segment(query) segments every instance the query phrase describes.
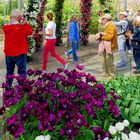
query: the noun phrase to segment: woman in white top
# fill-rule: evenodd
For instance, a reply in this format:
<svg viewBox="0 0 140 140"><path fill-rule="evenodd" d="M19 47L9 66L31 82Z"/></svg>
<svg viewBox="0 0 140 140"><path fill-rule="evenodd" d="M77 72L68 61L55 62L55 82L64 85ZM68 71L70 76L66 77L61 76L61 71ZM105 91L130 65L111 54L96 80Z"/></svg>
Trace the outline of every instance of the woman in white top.
<svg viewBox="0 0 140 140"><path fill-rule="evenodd" d="M42 70L46 70L48 61L48 53L50 52L52 56L56 58L58 61L64 65L64 70L66 70L68 65L68 63L61 57L57 54L55 50L56 37L55 33L56 35L56 25L54 21L53 20L53 15L52 13L48 13L47 16L49 22L48 23L46 28L45 29L46 44L45 44L44 48L43 57L43 61Z"/></svg>

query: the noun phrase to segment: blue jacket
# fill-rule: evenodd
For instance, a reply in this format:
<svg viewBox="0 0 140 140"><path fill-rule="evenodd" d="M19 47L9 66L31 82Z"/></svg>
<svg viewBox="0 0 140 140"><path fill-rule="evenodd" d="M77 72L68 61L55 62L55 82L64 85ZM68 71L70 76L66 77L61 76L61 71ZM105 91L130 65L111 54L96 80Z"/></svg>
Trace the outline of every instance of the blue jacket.
<svg viewBox="0 0 140 140"><path fill-rule="evenodd" d="M131 46L135 49L140 49L140 26L137 26L134 31L134 32L132 36Z"/></svg>
<svg viewBox="0 0 140 140"><path fill-rule="evenodd" d="M69 30L69 41L79 41L80 40L79 29L78 24L75 22L74 21L70 22L70 23L69 27L70 25Z"/></svg>

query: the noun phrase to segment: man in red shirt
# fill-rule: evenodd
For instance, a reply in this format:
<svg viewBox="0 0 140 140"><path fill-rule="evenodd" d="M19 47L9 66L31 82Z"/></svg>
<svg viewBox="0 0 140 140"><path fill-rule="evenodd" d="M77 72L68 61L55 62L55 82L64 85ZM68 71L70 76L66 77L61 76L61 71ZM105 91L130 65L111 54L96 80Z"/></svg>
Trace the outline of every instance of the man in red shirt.
<svg viewBox="0 0 140 140"><path fill-rule="evenodd" d="M10 76L14 74L15 65L17 65L18 69L18 74L26 76L26 67L27 63L26 58L26 54L28 51L28 44L27 37L30 35L32 35L32 29L30 25L23 19L23 15L22 11L18 10L19 9L15 9L13 10L12 10L10 18L10 23L3 26L4 38L4 49L6 64L7 74L5 75L9 76L10 74ZM13 82L9 82L10 87L12 83ZM22 20L22 24L21 22Z"/></svg>

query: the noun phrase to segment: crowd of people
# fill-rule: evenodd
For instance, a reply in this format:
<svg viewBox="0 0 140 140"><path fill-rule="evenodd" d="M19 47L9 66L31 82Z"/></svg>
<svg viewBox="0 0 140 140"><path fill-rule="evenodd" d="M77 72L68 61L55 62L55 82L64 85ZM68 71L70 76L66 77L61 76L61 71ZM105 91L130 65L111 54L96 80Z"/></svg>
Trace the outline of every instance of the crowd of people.
<svg viewBox="0 0 140 140"><path fill-rule="evenodd" d="M99 21L99 33L96 34L96 40L100 41L99 42L98 53L99 55L103 55L103 69L104 75L108 76L111 75L116 75L116 68L122 68L126 67L126 52L131 53L132 53L133 50L133 56L136 66L132 67L136 70L133 71L134 74L139 74L140 72L140 9L134 19L128 17L128 13L127 12L123 12L119 13L119 21L117 21L113 20L110 14L108 14L102 15L101 12L97 12L98 16L100 16ZM117 62L115 67L113 54L116 49L118 50L120 57L120 61Z"/></svg>
<svg viewBox="0 0 140 140"><path fill-rule="evenodd" d="M136 74L140 73L140 11L138 11L138 15L135 19L135 23L136 27L133 28L132 20L128 19L128 15L126 11L119 14L120 21L113 21L110 14L104 14L104 15L100 12L98 12L99 17L99 31L95 36L99 43L98 54L103 56L103 71L105 75L109 75L114 76L116 75L116 68L121 68L126 66L126 48L130 54L133 49L133 54L136 65L134 73ZM28 51L28 42L27 37L32 35L33 31L31 26L28 23L23 17L23 12L17 9L13 9L11 13L10 19L10 23L4 25L3 30L5 38L4 41L4 49L6 65L7 72L7 76L14 74L15 64L18 68L18 74L26 76L27 67L26 58L26 54ZM39 34L43 34L45 37L45 42L43 54L43 60L41 70L47 73L48 55L49 53L55 58L63 65L63 68L65 71L68 67L68 62L61 57L57 54L55 49L56 37L56 25L53 20L53 16L52 12L47 14L48 23L44 31L40 31ZM80 61L77 55L77 50L79 49L80 41L80 26L78 20L78 16L72 16L68 23L67 32L67 45L69 44L71 48L64 53L68 59L72 53L74 64L77 65ZM116 67L115 68L114 62L114 58L113 54L117 47L120 57L120 61L116 63ZM8 82L11 87L12 84L12 80ZM129 31L128 29L129 26Z"/></svg>

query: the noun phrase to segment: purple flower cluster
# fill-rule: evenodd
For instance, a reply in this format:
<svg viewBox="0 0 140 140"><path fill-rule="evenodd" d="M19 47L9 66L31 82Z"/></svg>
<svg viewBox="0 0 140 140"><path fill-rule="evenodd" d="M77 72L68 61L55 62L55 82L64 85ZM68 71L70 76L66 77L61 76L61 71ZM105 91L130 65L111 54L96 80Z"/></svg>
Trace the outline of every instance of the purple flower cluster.
<svg viewBox="0 0 140 140"><path fill-rule="evenodd" d="M57 72L49 73L43 73L39 70L28 70L27 74L29 74L27 78L21 76L14 78L17 80L17 84L10 90L4 92L4 101L5 107L10 107L11 111L13 106L17 104L20 106L17 110L15 114L6 120L7 129L12 135L16 138L23 134L24 134L24 125L29 119L32 115L39 121L38 128L42 131L47 130L52 133L56 128L56 126L61 125L60 132L60 137L67 136L69 140L72 140L78 134L81 127L83 126L89 129L91 124L89 117L94 121L94 117L97 118L96 113L103 110L110 111L113 117L117 117L120 113L118 108L115 102L117 99L119 97L114 94L116 93L111 93L111 99L109 98L110 96L106 92L104 86L96 81L95 77L90 74L86 74L85 72L77 72L75 69L71 71L66 70L62 75L62 69L58 69ZM107 134L101 131L97 131L97 129L93 128L93 133L100 135L102 139Z"/></svg>
<svg viewBox="0 0 140 140"><path fill-rule="evenodd" d="M97 140L100 139L98 140L103 140L105 138L110 136L109 133L110 132L104 132L104 130L102 128L98 127L93 127L93 131L95 134Z"/></svg>

